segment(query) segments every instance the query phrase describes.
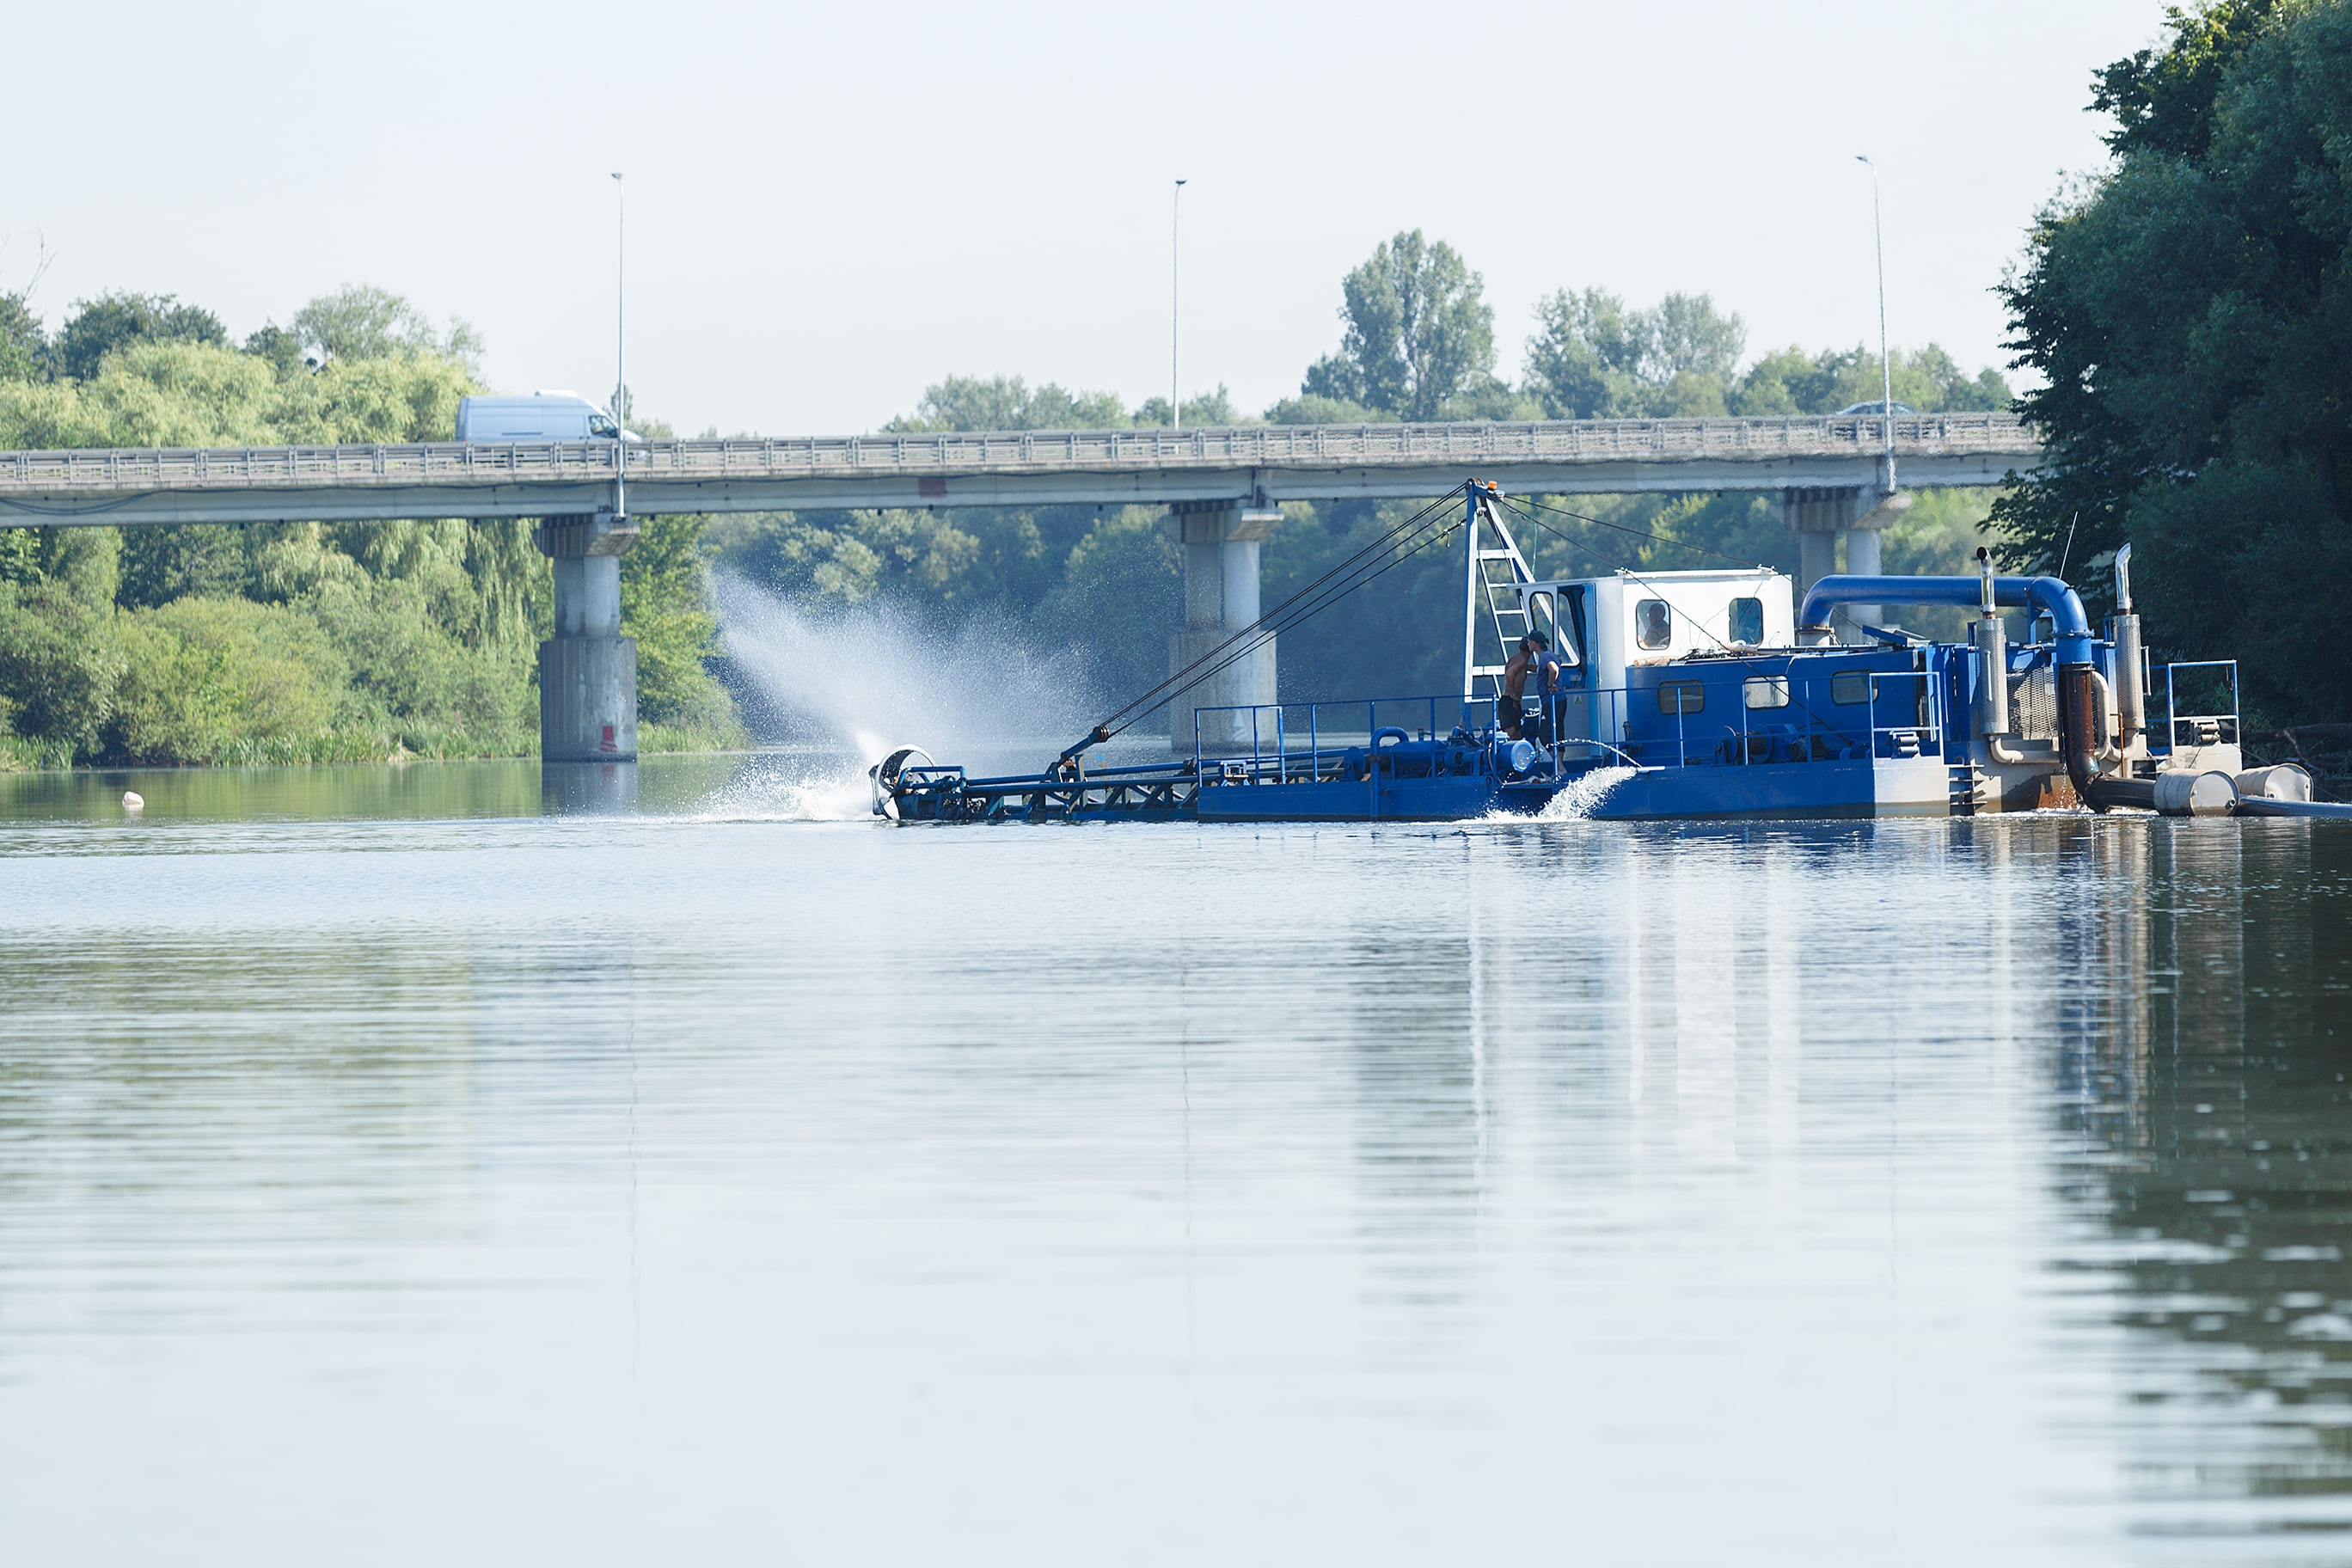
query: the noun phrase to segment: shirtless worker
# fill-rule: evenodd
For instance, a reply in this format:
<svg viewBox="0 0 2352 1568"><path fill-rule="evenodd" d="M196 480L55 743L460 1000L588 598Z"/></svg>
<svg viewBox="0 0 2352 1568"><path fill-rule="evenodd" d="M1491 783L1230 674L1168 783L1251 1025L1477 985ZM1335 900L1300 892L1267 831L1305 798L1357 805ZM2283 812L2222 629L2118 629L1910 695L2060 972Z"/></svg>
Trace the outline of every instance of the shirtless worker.
<svg viewBox="0 0 2352 1568"><path fill-rule="evenodd" d="M1535 679L1538 698L1547 698L1554 693L1558 685L1559 661L1549 651L1548 639L1540 634L1531 633L1520 638L1516 653L1503 668L1502 700L1498 705L1498 721L1510 740L1523 739L1526 726L1522 700L1531 674Z"/></svg>

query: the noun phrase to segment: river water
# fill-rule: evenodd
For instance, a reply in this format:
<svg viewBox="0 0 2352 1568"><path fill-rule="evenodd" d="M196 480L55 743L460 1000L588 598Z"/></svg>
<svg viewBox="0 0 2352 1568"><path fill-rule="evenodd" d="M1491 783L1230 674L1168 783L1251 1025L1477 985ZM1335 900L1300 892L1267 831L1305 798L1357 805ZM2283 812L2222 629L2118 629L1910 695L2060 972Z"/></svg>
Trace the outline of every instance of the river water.
<svg viewBox="0 0 2352 1568"><path fill-rule="evenodd" d="M0 1561L45 1563L2163 1563L2347 1562L2352 1550L2352 824L2033 817L1812 824L900 827L862 819L856 786L805 757L678 760L546 787L533 765L0 778Z"/></svg>

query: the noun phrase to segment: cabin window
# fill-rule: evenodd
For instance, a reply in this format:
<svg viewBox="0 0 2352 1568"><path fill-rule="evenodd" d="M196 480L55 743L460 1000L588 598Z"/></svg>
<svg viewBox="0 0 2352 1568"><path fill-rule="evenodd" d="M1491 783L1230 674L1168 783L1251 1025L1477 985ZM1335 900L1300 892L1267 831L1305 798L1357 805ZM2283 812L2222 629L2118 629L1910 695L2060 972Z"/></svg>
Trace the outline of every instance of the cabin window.
<svg viewBox="0 0 2352 1568"><path fill-rule="evenodd" d="M1672 612L1665 601L1653 598L1641 600L1636 604L1634 617L1637 646L1643 649L1662 649L1669 647L1672 637Z"/></svg>
<svg viewBox="0 0 2352 1568"><path fill-rule="evenodd" d="M1670 714L1694 714L1704 710L1705 689L1701 683L1694 681L1662 682L1657 689L1660 712Z"/></svg>
<svg viewBox="0 0 2352 1568"><path fill-rule="evenodd" d="M1732 643L1758 646L1764 641L1764 619L1762 600L1756 597L1735 597L1729 603L1729 639ZM1759 705L1751 700L1748 705L1752 707Z"/></svg>
<svg viewBox="0 0 2352 1568"><path fill-rule="evenodd" d="M1745 706L1750 710L1779 709L1788 707L1790 701L1789 682L1786 677L1748 679L1744 683Z"/></svg>
<svg viewBox="0 0 2352 1568"><path fill-rule="evenodd" d="M1870 701L1870 672L1856 671L1832 675L1831 691L1832 702L1839 705L1856 705Z"/></svg>
<svg viewBox="0 0 2352 1568"><path fill-rule="evenodd" d="M1566 616L1565 630L1567 634L1562 643L1554 648L1563 662L1572 666L1580 665L1586 641L1587 610L1587 589L1570 585L1563 592L1557 607Z"/></svg>
<svg viewBox="0 0 2352 1568"><path fill-rule="evenodd" d="M1526 605L1526 617L1528 633L1544 638L1547 647L1556 650L1560 647L1556 627L1552 594L1548 591L1538 591L1528 595Z"/></svg>

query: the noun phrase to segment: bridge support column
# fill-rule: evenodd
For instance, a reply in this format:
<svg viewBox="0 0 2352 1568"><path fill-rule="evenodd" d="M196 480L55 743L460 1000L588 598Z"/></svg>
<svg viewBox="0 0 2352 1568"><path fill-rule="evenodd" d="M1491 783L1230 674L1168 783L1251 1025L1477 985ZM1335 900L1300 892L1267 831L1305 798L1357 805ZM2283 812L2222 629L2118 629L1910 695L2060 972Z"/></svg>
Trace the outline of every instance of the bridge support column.
<svg viewBox="0 0 2352 1568"><path fill-rule="evenodd" d="M604 512L544 519L534 533L538 547L551 559L555 635L540 647L541 757L544 763L631 762L636 758L636 651L634 639L620 637L619 557L637 537L634 521Z"/></svg>
<svg viewBox="0 0 2352 1568"><path fill-rule="evenodd" d="M1857 522L1848 526L1846 532L1846 571L1849 574L1874 576L1882 574L1881 534L1876 526L1866 527ZM1856 605L1846 607L1850 620L1864 625L1880 625L1884 611L1875 605ZM1858 632L1848 631L1848 641L1869 640ZM1877 521L1875 515L1864 521Z"/></svg>
<svg viewBox="0 0 2352 1568"><path fill-rule="evenodd" d="M1185 626L1171 638L1171 673L1175 676L1202 659L1258 619L1260 614L1259 547L1281 519L1279 509L1243 501L1178 504L1164 521L1183 556ZM1276 700L1276 661L1272 637L1244 654L1231 648L1178 691L1168 706L1171 752L1187 756L1193 751L1195 709L1270 704ZM1200 714L1200 743L1203 752L1223 754L1250 750L1252 716L1246 713ZM1261 725L1261 742L1270 747L1273 738L1270 719Z"/></svg>
<svg viewBox="0 0 2352 1568"><path fill-rule="evenodd" d="M1881 574L1881 528L1911 505L1909 494L1857 487L1796 489L1780 491L1779 500L1785 524L1799 534L1801 566L1795 590L1799 602L1816 581L1837 571L1835 545L1838 534L1845 534L1846 559L1843 570L1851 575ZM1869 640L1853 627L1855 623L1877 625L1881 612L1876 605L1844 605L1833 612L1840 641L1859 642Z"/></svg>
<svg viewBox="0 0 2352 1568"><path fill-rule="evenodd" d="M1793 590L1800 604L1815 581L1836 573L1836 537L1846 526L1847 520L1862 509L1855 503L1864 493L1860 489L1811 488L1783 489L1777 498L1784 524L1798 535L1801 565Z"/></svg>

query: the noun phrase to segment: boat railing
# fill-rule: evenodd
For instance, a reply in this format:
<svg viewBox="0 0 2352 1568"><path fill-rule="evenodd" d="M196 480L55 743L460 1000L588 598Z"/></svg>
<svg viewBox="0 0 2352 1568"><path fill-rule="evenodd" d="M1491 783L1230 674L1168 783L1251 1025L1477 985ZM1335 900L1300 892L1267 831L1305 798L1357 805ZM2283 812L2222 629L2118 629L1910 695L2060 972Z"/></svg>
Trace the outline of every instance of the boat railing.
<svg viewBox="0 0 2352 1568"><path fill-rule="evenodd" d="M1871 754L1874 759L1900 760L1942 754L1944 729L1943 686L1933 671L1872 671L1869 675L1869 713L1871 717ZM1881 682L1917 682L1921 696L1912 722L1900 724L1879 723L1879 700Z"/></svg>
<svg viewBox="0 0 2352 1568"><path fill-rule="evenodd" d="M1943 754L1944 689L1934 671L1869 671L1864 720L1849 730L1822 717L1835 698L1831 679L1778 675L1760 678L1780 687L1785 701L1750 708L1749 679L1735 689L1738 721L1695 717L1705 711L1676 692L1684 681L1641 687L1573 689L1543 699L1544 770L1555 782L1587 764L1612 761L1639 767L1725 761L1738 764L1769 762L1783 742L1803 761L1825 754L1815 748L1822 736L1887 761ZM1462 726L1476 733L1495 725L1502 698L1443 696L1200 707L1193 712L1194 776L1234 782L1309 782L1323 778L1350 747L1376 748L1384 731L1427 741L1444 738L1454 726L1439 721L1458 711ZM1881 683L1914 683L1919 698L1909 722L1881 722ZM1633 700L1646 696L1675 720L1673 736L1636 736L1630 722ZM1305 750L1293 749L1302 729L1292 718L1303 714Z"/></svg>
<svg viewBox="0 0 2352 1568"><path fill-rule="evenodd" d="M1223 776L1255 781L1270 773L1275 783L1310 782L1324 776L1326 745L1332 746L1330 760L1335 765L1360 732L1363 746L1373 746L1383 731L1412 732L1412 721L1418 720L1423 741L1442 738L1454 727L1438 728L1441 710L1459 710L1461 725L1475 731L1496 724L1499 699L1453 695L1202 707L1193 710L1194 769L1204 779L1213 762ZM1234 715L1227 735L1213 743L1203 733L1204 715ZM1291 749L1290 713L1304 709L1307 749L1303 756ZM1247 751L1241 747L1242 715L1246 715ZM1364 729L1357 732L1349 722L1361 712Z"/></svg>
<svg viewBox="0 0 2352 1568"><path fill-rule="evenodd" d="M2238 744L2240 741L2239 683L2237 661L2233 660L2173 661L2166 664L2168 723L2167 732L2169 747ZM2230 708L2227 712L2185 713L2179 710L2180 694L2178 684L2178 672L2200 669L2225 669Z"/></svg>

